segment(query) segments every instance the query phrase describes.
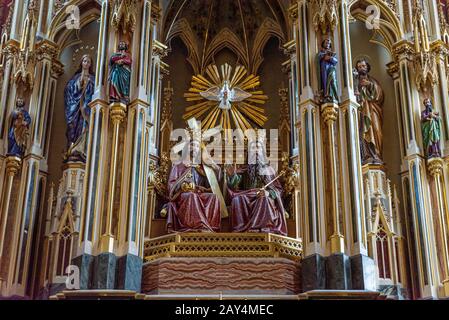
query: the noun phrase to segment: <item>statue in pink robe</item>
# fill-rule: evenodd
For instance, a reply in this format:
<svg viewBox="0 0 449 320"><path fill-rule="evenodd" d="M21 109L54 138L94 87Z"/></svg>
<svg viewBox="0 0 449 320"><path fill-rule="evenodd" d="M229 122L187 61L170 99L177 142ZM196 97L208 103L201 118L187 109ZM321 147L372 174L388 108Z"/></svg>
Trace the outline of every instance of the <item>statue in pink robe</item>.
<svg viewBox="0 0 449 320"><path fill-rule="evenodd" d="M270 166L265 164L259 156L256 163L249 161L249 165L240 168L231 173L228 183L229 188L228 192L232 200L231 210L232 210L231 224L233 232L240 233L252 232L257 233L271 233L286 236L287 234L286 211L283 204L282 197L282 187L279 180L275 180L276 176L275 170ZM263 188L269 184L268 188Z"/></svg>
<svg viewBox="0 0 449 320"><path fill-rule="evenodd" d="M209 183L202 164L197 165L193 164L181 163L173 166L168 183L168 188L170 197L170 201L167 206L167 229L169 233L178 232L219 232L221 225L221 214L219 198L211 191ZM193 153L199 152L199 145L192 143L193 147Z"/></svg>

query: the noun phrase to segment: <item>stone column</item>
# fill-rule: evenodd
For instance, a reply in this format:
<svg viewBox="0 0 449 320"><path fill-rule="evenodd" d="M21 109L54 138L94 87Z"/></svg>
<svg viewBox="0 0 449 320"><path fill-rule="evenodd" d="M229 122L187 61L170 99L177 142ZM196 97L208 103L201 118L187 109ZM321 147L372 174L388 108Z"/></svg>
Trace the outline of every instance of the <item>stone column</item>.
<svg viewBox="0 0 449 320"><path fill-rule="evenodd" d="M413 217L412 226L414 230L415 238L415 243L413 243L415 250L418 269L420 294L422 298L431 297L437 298L439 281L437 265L436 261L437 257L437 252L435 238L435 232L431 212L430 195L428 191L428 184L426 172L425 163L419 156L409 159L409 172L410 190L406 190L411 194L410 198L412 203Z"/></svg>
<svg viewBox="0 0 449 320"><path fill-rule="evenodd" d="M292 55L296 62L292 64L292 89L295 103L293 113L296 117L292 118L294 129L298 129L298 143L294 142L295 147L292 154L297 157L301 163L301 210L303 214L303 227L299 229L304 245L304 253L302 277L303 289L305 291L320 289L325 289L326 285L325 263L326 247L326 233L324 217L324 208L323 153L322 148L320 107L315 101L313 85L313 71L316 67L314 56L317 52L312 44L316 42L315 31L311 21L311 9L309 1L296 1L289 10L293 21L294 41L289 47L295 51Z"/></svg>
<svg viewBox="0 0 449 320"><path fill-rule="evenodd" d="M355 290L376 290L375 276L373 272L375 267L373 259L368 256L367 247L366 217L365 206L363 199L363 180L360 148L359 125L359 107L354 92L353 70L349 26L349 9L347 0L337 2L336 9L338 16L338 27L334 31L334 39L336 50L339 54L339 58L341 94L340 113L338 125L339 131L340 157L342 180L341 194L345 219L346 254L350 256L350 270L351 288Z"/></svg>
<svg viewBox="0 0 449 320"><path fill-rule="evenodd" d="M7 263L8 277L6 284L5 296L26 296L28 274L31 256L31 250L34 226L36 215L36 206L38 193L39 162L41 158L31 154L23 157L22 164L20 182L18 186L17 194L18 194L13 211L13 219L14 223L10 241L10 256Z"/></svg>
<svg viewBox="0 0 449 320"><path fill-rule="evenodd" d="M153 57L153 44L157 36L157 13L159 9L151 1L145 0L134 3L136 25L132 26L123 20L117 20L117 16L111 15L111 11L121 9L110 5L109 1L103 1L99 41L99 55L97 61L97 87L91 107L92 111L90 126L81 232L78 256L74 263L81 267L81 289L93 289L106 290L119 289L140 291L140 286L143 256L145 216L147 201L147 178L148 174L150 130L154 124L149 121L159 115L154 110L159 101L154 90L158 90L159 68L155 65ZM117 42L124 39L130 42L130 53L133 59L130 89L130 104L108 103L108 88L106 66ZM121 32L127 28L126 34Z"/></svg>

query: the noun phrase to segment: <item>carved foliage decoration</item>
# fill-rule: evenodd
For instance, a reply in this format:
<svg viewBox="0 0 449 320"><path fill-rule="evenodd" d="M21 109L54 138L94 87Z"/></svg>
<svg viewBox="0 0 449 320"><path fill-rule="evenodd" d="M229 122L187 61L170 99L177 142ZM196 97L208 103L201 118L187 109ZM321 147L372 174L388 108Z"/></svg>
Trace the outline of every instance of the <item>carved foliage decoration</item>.
<svg viewBox="0 0 449 320"><path fill-rule="evenodd" d="M420 90L425 90L428 84L432 87L438 83L438 73L437 69L436 56L430 47L427 26L424 16L424 12L420 1L415 0L414 7L414 35L415 47L414 62L416 77L416 84Z"/></svg>
<svg viewBox="0 0 449 320"><path fill-rule="evenodd" d="M32 89L34 84L34 77L35 55L28 50L21 50L16 57L16 62L14 63L15 67L14 78L17 87L27 91Z"/></svg>
<svg viewBox="0 0 449 320"><path fill-rule="evenodd" d="M124 33L133 32L135 28L137 19L136 17L137 13L138 0L111 0L112 11L111 24L116 30L120 30Z"/></svg>
<svg viewBox="0 0 449 320"><path fill-rule="evenodd" d="M415 67L416 79L416 83L419 89L423 90L429 85L432 87L438 84L438 75L436 57L434 52L420 52L415 55L414 63Z"/></svg>
<svg viewBox="0 0 449 320"><path fill-rule="evenodd" d="M312 9L313 15L312 20L315 27L317 31L320 30L324 34L330 31L334 31L338 24L337 4L337 0L312 0Z"/></svg>
<svg viewBox="0 0 449 320"><path fill-rule="evenodd" d="M159 195L163 196L167 196L168 192L167 187L169 170L170 162L168 157L166 153L163 153L159 162L159 165L154 164L156 163L151 162L149 168L149 172L148 187L149 191L155 190Z"/></svg>

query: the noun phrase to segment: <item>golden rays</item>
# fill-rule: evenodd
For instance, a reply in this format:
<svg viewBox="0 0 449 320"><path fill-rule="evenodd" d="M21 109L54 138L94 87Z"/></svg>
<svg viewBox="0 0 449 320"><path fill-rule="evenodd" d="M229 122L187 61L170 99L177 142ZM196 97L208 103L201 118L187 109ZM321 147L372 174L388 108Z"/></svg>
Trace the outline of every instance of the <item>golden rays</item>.
<svg viewBox="0 0 449 320"><path fill-rule="evenodd" d="M207 130L215 127L220 126L224 129L238 129L245 130L263 127L268 119L265 115L264 105L269 98L260 90L255 89L260 86L260 79L258 76L248 75L247 70L242 66L237 66L234 71L230 65L226 64L219 69L216 65L207 66L205 75L193 76L189 92L184 95L187 101L195 103L187 108L183 117L186 121L191 118L195 118L201 121L203 130Z"/></svg>

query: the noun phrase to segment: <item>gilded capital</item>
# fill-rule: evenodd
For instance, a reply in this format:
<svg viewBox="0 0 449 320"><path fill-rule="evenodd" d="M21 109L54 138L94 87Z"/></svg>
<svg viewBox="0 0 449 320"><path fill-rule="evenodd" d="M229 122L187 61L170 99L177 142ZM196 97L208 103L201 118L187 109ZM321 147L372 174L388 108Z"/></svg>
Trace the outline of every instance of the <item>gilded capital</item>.
<svg viewBox="0 0 449 320"><path fill-rule="evenodd" d="M427 163L429 172L431 176L436 178L442 175L444 166L444 162L443 159L439 158L431 158L433 159L429 159Z"/></svg>
<svg viewBox="0 0 449 320"><path fill-rule="evenodd" d="M12 175L12 176L16 175L19 170L20 170L21 160L20 158L13 156L11 156L6 159L6 171L8 175Z"/></svg>
<svg viewBox="0 0 449 320"><path fill-rule="evenodd" d="M338 105L331 103L329 104L327 104L323 105L322 110L322 116L324 121L327 125L331 125L338 120Z"/></svg>

